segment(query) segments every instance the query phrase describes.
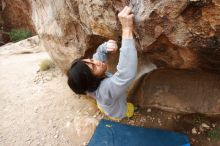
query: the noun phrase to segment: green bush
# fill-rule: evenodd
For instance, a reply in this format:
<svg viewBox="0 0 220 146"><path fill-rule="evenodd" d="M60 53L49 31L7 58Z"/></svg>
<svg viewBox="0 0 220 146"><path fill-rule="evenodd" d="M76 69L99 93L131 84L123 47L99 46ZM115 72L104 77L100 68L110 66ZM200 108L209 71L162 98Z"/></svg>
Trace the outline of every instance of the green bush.
<svg viewBox="0 0 220 146"><path fill-rule="evenodd" d="M32 36L32 33L31 32L24 29L13 29L7 34L9 35L12 42L17 42L23 40Z"/></svg>
<svg viewBox="0 0 220 146"><path fill-rule="evenodd" d="M220 128L216 128L208 132L208 136L211 138L216 139L220 139Z"/></svg>
<svg viewBox="0 0 220 146"><path fill-rule="evenodd" d="M40 66L40 71L44 71L49 70L49 69L54 67L55 65L52 60L48 59L45 59L41 61Z"/></svg>

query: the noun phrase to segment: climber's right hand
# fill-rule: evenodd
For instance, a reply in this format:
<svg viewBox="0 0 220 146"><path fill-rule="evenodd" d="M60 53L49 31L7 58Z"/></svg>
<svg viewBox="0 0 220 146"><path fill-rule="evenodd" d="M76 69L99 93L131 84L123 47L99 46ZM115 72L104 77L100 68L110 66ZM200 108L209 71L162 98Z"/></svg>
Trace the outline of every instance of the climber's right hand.
<svg viewBox="0 0 220 146"><path fill-rule="evenodd" d="M121 22L122 28L122 38L133 38L133 20L134 14L133 16L131 7L125 6L123 10L118 14L119 21Z"/></svg>

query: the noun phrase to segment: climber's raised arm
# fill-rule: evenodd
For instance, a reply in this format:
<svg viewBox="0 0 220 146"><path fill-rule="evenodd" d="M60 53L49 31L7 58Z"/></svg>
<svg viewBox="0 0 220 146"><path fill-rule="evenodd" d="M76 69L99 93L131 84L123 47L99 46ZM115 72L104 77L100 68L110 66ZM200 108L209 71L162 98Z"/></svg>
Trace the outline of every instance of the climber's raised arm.
<svg viewBox="0 0 220 146"><path fill-rule="evenodd" d="M116 41L112 40L108 40L110 41L105 42L98 47L95 54L93 55L93 59L99 60L103 62L106 62L107 60L107 54L109 53L113 53L117 52L118 47Z"/></svg>

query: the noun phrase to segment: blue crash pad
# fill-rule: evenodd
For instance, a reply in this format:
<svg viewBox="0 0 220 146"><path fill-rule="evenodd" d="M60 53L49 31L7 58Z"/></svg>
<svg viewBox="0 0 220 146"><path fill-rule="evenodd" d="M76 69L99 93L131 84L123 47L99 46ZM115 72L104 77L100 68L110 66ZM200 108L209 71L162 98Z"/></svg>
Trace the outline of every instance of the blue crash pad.
<svg viewBox="0 0 220 146"><path fill-rule="evenodd" d="M145 128L123 124L111 121L102 119L96 129L88 145L89 146L190 146L188 138L185 134L163 130L158 129L146 128Z"/></svg>

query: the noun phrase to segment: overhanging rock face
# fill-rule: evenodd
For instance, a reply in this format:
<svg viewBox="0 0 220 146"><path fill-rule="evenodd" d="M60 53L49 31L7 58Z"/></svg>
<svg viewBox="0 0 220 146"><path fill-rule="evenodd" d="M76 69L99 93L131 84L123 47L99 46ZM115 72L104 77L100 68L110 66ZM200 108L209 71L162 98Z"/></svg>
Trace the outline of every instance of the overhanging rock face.
<svg viewBox="0 0 220 146"><path fill-rule="evenodd" d="M148 57L154 63L159 67L164 67L194 69L208 70L213 72L220 73L220 20L219 16L220 12L220 0L172 0L133 0L129 1L123 0L90 0L62 0L58 1L50 0L40 0L38 1L30 1L32 8L32 19L37 31L40 35L43 41L45 47L57 64L61 67L63 71L67 70L72 60L83 55L90 55L99 44L108 39L114 39L120 42L121 28L117 16L118 13L126 4L132 6L135 16L135 38L139 52L144 58ZM147 62L141 58L140 63L140 71L142 65ZM117 61L112 61L112 66L116 65Z"/></svg>
<svg viewBox="0 0 220 146"><path fill-rule="evenodd" d="M99 44L109 39L114 39L120 43L121 39L121 27L117 15L120 10L126 5L131 6L135 17L135 38L136 44L139 54L139 73L143 73L146 65L151 61L159 68L187 69L201 71L205 71L217 74L220 74L220 0L128 0L61 0L57 1L53 0L28 0L31 7L31 17L36 30L40 37L43 44L47 51L61 69L66 73L73 59L83 56L91 56ZM118 55L114 56L110 54L109 67L112 71L116 67ZM217 109L218 113L220 113L220 109ZM220 90L219 86L215 89ZM16 0L15 3L20 0ZM218 85L214 83L213 85Z"/></svg>

